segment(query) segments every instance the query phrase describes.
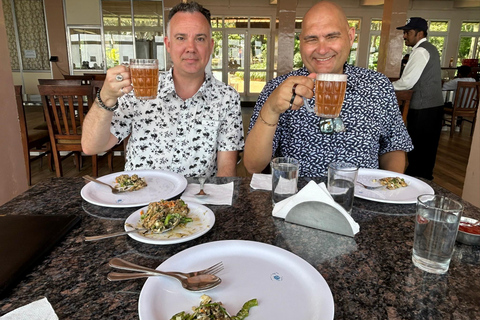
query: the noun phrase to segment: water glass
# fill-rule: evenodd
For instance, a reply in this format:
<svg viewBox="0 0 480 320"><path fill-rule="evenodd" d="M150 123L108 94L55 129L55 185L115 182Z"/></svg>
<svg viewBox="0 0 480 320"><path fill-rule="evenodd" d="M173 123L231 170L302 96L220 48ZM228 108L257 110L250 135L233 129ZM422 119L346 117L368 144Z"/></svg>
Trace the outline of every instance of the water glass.
<svg viewBox="0 0 480 320"><path fill-rule="evenodd" d="M431 273L442 274L448 271L452 255L460 221L463 210L463 204L444 196L427 194L428 195L421 195L417 198L414 239L412 260L415 266L423 270Z"/></svg>
<svg viewBox="0 0 480 320"><path fill-rule="evenodd" d="M348 214L351 214L352 209L353 205L354 193L354 187L356 180L358 172L358 166L352 163L342 162L335 162L329 164L328 169L328 180L327 184L328 190L333 199L345 209Z"/></svg>
<svg viewBox="0 0 480 320"><path fill-rule="evenodd" d="M270 164L271 168L272 176L272 201L274 205L278 202L287 198L297 193L298 189L297 188L298 177L299 163L296 159L287 157L279 157L272 160Z"/></svg>
<svg viewBox="0 0 480 320"><path fill-rule="evenodd" d="M130 71L132 83L134 90L134 94L137 99L145 100L154 99L157 97L159 77L159 68L157 59L130 59Z"/></svg>

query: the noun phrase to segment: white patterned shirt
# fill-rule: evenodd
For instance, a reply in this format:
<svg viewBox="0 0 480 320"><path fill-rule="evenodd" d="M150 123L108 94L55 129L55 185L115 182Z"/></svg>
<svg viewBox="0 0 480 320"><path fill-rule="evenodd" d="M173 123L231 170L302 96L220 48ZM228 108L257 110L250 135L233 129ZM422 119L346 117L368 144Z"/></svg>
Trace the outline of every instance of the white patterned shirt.
<svg viewBox="0 0 480 320"><path fill-rule="evenodd" d="M217 171L217 151L241 151L244 145L243 134L243 128L239 94L231 87L217 80L212 76L206 73L204 82L196 94L192 97L184 101L176 94L171 70L159 75L159 85L157 98L152 100L139 100L135 98L132 92L123 96L118 99L119 108L114 112L110 132L121 141L130 135L127 147L125 170L156 169L168 170L187 176L214 176Z"/></svg>

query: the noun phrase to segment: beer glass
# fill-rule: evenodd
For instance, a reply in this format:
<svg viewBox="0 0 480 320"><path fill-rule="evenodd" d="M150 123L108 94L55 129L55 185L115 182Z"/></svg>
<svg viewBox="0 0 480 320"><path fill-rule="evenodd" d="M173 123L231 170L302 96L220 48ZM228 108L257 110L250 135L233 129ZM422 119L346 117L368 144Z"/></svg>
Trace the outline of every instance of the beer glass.
<svg viewBox="0 0 480 320"><path fill-rule="evenodd" d="M130 59L130 71L134 94L137 99L145 100L154 99L157 97L158 87L158 73L159 75L158 60L156 59Z"/></svg>
<svg viewBox="0 0 480 320"><path fill-rule="evenodd" d="M314 92L315 94L315 105L312 109L305 98L305 106L309 112L313 112L320 117L319 129L323 133L331 133L345 131L343 122L339 116L345 95L347 82L347 74L326 74L320 73L316 75Z"/></svg>

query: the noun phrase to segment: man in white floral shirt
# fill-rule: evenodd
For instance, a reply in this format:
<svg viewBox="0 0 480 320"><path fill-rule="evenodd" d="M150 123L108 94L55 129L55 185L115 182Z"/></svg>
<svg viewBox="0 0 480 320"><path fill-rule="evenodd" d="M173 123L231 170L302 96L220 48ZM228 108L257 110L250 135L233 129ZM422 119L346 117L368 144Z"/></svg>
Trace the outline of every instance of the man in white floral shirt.
<svg viewBox="0 0 480 320"><path fill-rule="evenodd" d="M239 94L231 87L205 73L205 68L212 53L214 41L211 36L210 12L196 2L178 4L170 11L165 44L172 60L173 68L159 76L159 85L156 99L150 100L139 100L134 97L128 68L121 65L109 69L103 86L97 99L89 111L84 122L82 138L82 146L85 153L94 154L108 150L130 135L127 147L125 170L154 169L168 170L188 176L235 176L238 151L243 149L243 130Z"/></svg>

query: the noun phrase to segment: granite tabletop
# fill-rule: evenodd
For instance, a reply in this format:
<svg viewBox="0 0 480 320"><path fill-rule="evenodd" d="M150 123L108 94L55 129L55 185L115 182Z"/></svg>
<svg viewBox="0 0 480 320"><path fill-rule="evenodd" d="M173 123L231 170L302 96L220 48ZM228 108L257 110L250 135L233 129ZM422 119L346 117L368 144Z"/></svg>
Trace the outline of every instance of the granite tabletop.
<svg viewBox="0 0 480 320"><path fill-rule="evenodd" d="M222 183L234 180L233 206L206 205L215 213L216 221L212 229L201 237L187 242L165 246L160 246L138 242L127 236L123 236L95 242L84 242L84 236L108 233L122 230L125 219L132 213L132 209L106 208L93 205L83 200L79 192L85 183L81 178L52 178L41 183L0 207L0 215L56 215L73 214L81 216L82 220L41 262L0 299L0 317L10 311L46 296L60 319L138 319L138 301L145 279L109 282L106 276L112 270L107 264L111 258L118 257L147 266L157 266L170 257L190 247L219 240L247 240L265 243L285 249L297 255L312 265L325 279L333 295L335 319L480 319L480 247L456 243L449 271L443 275L428 274L415 267L411 260L413 240L415 205L379 203L355 198L352 216L360 226L360 232L353 238L338 235L286 222L273 216L270 192L250 189L250 178L213 178L211 182ZM464 216L480 219L480 209L464 201ZM446 195L461 201L457 196L429 181L436 194ZM303 187L310 179L300 179L299 188Z"/></svg>

